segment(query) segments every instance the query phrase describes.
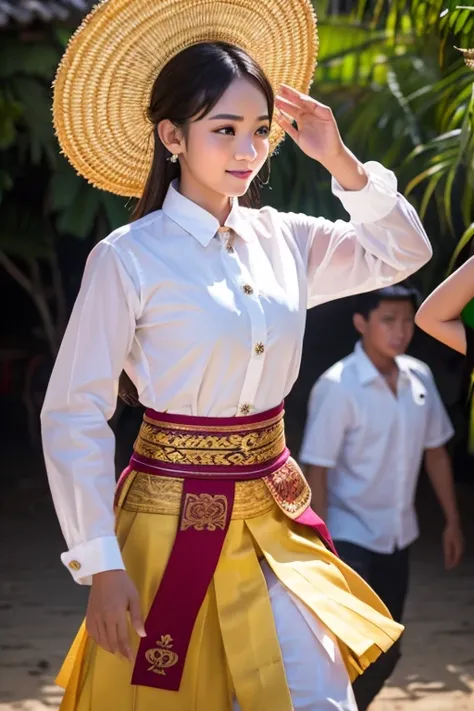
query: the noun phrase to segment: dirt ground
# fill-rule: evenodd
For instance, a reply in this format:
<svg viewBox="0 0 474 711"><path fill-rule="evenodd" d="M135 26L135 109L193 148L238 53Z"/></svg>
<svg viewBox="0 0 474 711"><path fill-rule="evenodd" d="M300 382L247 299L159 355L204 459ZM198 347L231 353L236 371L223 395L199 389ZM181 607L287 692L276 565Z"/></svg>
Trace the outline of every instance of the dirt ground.
<svg viewBox="0 0 474 711"><path fill-rule="evenodd" d="M86 601L87 590L72 583L69 575L59 562L62 541L46 492L41 495L27 487L2 500L0 530L0 711L44 711L58 708L61 692L54 684L54 675L82 617ZM414 548L412 583L406 617L407 630L404 642L404 655L392 679L370 711L474 711L474 518L474 487L459 491L465 518L471 520L467 534L468 548L464 562L458 570L448 574L443 570L440 553L439 531L440 515L431 502L422 513L422 539Z"/></svg>

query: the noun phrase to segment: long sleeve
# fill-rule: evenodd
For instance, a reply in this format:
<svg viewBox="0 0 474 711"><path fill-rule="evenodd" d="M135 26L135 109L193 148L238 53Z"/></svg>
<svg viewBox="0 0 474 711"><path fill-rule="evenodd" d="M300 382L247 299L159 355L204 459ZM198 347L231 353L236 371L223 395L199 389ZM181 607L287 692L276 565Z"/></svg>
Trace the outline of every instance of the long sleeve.
<svg viewBox="0 0 474 711"><path fill-rule="evenodd" d="M124 568L114 530L113 502L115 482L115 439L108 422L115 410L119 376L133 341L140 304L139 288L124 266L114 245L102 241L92 251L87 262L81 286L51 377L41 415L43 447L47 471L56 511L69 550L60 557L78 583L90 584L92 574L107 570Z"/></svg>
<svg viewBox="0 0 474 711"><path fill-rule="evenodd" d="M333 178L332 185L333 193L339 198L350 217L350 221L338 220L334 222L325 219L293 214L285 216L307 267L308 289L308 308L333 299L384 287L403 280L423 266L432 256L431 246L416 211L397 190L396 176L377 162L370 162L365 165L369 178L367 185L361 191L345 191Z"/></svg>

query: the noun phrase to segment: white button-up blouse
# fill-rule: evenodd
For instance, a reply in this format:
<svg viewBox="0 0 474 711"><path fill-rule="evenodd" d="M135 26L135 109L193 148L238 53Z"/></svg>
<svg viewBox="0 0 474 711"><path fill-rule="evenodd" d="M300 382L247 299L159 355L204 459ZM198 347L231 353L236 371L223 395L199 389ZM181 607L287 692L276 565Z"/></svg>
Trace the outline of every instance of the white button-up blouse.
<svg viewBox="0 0 474 711"><path fill-rule="evenodd" d="M113 232L93 249L86 264L82 284L55 364L42 411L43 446L50 484L59 520L69 549L61 558L78 582L89 583L93 573L124 567L114 531L114 436L107 422L115 410L119 375L124 368L136 386L142 404L155 410L199 416L227 417L261 412L278 405L289 392L298 375L307 307L359 292L379 288L404 279L430 259L431 247L415 210L398 192L395 175L372 161L366 165L370 180L361 191L345 191L333 180L333 190L351 216L350 222L281 213L269 207L254 211L234 204L225 225L233 230L233 247L213 216L178 192L177 184L170 187L163 208Z"/></svg>

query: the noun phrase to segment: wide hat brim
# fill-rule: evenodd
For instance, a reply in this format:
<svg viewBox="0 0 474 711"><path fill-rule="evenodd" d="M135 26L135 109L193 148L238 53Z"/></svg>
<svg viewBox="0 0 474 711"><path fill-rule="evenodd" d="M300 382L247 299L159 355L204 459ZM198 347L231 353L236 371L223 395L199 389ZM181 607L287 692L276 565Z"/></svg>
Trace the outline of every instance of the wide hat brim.
<svg viewBox="0 0 474 711"><path fill-rule="evenodd" d="M318 45L315 13L310 0L103 0L86 18L71 39L58 69L54 85L53 117L56 133L63 152L77 171L96 187L127 197L142 195L151 164L153 152L153 127L146 114L154 81L164 66L183 49L199 42L220 41L236 45L249 53L263 69L276 92L283 82L304 93L309 90L315 69ZM284 135L282 129L273 121L270 139L272 153Z"/></svg>

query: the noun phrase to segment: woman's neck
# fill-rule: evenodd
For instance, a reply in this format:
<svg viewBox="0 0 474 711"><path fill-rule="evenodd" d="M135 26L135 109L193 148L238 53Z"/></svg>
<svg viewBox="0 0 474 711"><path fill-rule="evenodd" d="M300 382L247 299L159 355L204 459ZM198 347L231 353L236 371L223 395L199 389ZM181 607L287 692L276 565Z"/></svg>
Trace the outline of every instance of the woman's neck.
<svg viewBox="0 0 474 711"><path fill-rule="evenodd" d="M196 204L214 216L218 221L220 225L224 224L232 208L232 202L230 197L215 192L203 186L195 181L190 175L183 174L179 182L179 191L182 195Z"/></svg>

